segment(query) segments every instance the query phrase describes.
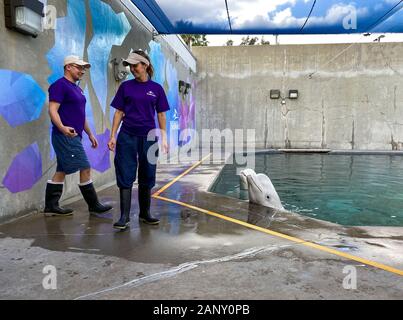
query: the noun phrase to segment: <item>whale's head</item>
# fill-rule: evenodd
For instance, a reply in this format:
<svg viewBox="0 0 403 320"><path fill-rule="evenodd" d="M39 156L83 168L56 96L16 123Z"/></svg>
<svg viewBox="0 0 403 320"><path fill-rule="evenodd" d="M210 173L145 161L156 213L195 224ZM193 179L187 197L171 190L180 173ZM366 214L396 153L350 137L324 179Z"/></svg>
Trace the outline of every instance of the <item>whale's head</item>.
<svg viewBox="0 0 403 320"><path fill-rule="evenodd" d="M247 176L248 186L249 201L260 205L277 209L284 210L284 207L282 206L280 198L277 193L269 177L264 174L260 174L252 173Z"/></svg>
<svg viewBox="0 0 403 320"><path fill-rule="evenodd" d="M248 190L248 182L247 178L249 175L256 174L254 170L248 168L240 172L239 177L240 175L240 189L243 190Z"/></svg>

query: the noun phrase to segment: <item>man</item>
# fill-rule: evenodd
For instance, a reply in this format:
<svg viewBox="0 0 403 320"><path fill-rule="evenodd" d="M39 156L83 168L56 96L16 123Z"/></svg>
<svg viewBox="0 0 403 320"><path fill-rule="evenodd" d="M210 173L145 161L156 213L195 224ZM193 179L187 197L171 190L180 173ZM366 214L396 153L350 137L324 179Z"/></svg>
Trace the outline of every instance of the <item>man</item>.
<svg viewBox="0 0 403 320"><path fill-rule="evenodd" d="M45 206L45 211L46 215L55 216L67 216L72 215L73 210L59 207L59 200L62 194L65 176L80 171L80 182L79 187L84 198L88 205L90 213L103 213L113 208L108 205L104 205L99 202L96 192L91 179L91 173L90 164L82 144L82 134L84 130L91 142L93 148L98 148L98 143L95 137L91 131L85 117L85 111L86 99L81 88L76 84L85 74L86 69L91 68L90 64L82 60L76 56L69 56L64 59L64 76L52 84L49 88L49 114L53 125L52 132L52 144L56 154L57 160L57 168L52 180L48 181L46 189Z"/></svg>

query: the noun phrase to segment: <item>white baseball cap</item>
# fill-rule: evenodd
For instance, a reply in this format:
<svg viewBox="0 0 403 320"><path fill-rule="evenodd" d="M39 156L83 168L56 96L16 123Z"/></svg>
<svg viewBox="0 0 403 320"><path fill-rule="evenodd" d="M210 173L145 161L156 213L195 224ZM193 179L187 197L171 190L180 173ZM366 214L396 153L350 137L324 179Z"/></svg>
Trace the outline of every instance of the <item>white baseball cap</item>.
<svg viewBox="0 0 403 320"><path fill-rule="evenodd" d="M132 54L131 52L126 60L123 60L122 64L125 66L138 64L138 63L142 62L148 66L150 65L150 63L147 59L140 55L136 53L132 52Z"/></svg>
<svg viewBox="0 0 403 320"><path fill-rule="evenodd" d="M64 66L71 64L76 64L80 66L83 66L89 68L91 67L91 64L87 62L86 62L79 57L74 55L70 55L70 56L65 57L64 62Z"/></svg>

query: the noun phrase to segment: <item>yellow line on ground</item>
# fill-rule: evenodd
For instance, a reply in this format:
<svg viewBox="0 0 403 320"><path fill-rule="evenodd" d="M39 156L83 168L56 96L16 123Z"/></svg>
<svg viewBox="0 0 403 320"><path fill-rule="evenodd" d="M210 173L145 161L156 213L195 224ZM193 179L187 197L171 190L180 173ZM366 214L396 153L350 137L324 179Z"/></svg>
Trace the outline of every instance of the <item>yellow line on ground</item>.
<svg viewBox="0 0 403 320"><path fill-rule="evenodd" d="M153 194L153 198L183 206L218 218L228 221L268 234L292 241L309 247L355 261L399 275L403 275L403 270L397 269L386 265L362 258L343 252L330 248L311 242L307 241L268 229L264 228L233 218L208 210L201 208L179 201L160 196L161 193L165 191L184 176L186 175L200 165L211 156L211 153L190 167L181 174L165 185L163 187Z"/></svg>
<svg viewBox="0 0 403 320"><path fill-rule="evenodd" d="M208 210L201 208L179 201L155 195L154 198L164 201L172 203L189 208L218 218L244 226L248 228L256 230L267 234L285 239L313 248L332 254L351 260L359 262L364 264L370 266L390 272L398 275L403 276L403 270L397 269L386 265L362 258L343 252L326 247L321 245L284 234L264 228L233 218Z"/></svg>
<svg viewBox="0 0 403 320"><path fill-rule="evenodd" d="M158 196L167 189L184 176L190 172L198 166L202 164L202 162L209 158L211 155L211 153L209 153L209 154L196 163L186 170L181 174L175 178L170 182L165 185L160 189L153 194L153 197Z"/></svg>

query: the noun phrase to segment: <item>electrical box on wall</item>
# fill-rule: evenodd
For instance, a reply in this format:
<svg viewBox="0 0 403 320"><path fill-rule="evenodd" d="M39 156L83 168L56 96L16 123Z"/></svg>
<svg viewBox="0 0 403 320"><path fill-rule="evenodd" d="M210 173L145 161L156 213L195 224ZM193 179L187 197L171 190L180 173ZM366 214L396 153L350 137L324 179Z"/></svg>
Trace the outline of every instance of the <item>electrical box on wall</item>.
<svg viewBox="0 0 403 320"><path fill-rule="evenodd" d="M298 99L299 95L299 91L297 90L289 90L289 99L296 100L294 99Z"/></svg>
<svg viewBox="0 0 403 320"><path fill-rule="evenodd" d="M12 29L23 34L29 35L33 37L37 37L43 30L44 5L41 1L37 0L4 0L5 22L7 28Z"/></svg>
<svg viewBox="0 0 403 320"><path fill-rule="evenodd" d="M281 97L281 95L280 90L277 90L274 89L270 90L270 99L280 99Z"/></svg>

